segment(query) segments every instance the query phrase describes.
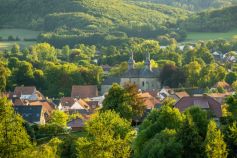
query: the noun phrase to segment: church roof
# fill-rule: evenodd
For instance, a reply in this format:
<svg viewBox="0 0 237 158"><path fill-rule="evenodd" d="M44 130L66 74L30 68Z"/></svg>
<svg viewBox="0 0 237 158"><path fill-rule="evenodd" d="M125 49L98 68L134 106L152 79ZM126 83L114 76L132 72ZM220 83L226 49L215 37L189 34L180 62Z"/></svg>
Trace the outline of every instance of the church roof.
<svg viewBox="0 0 237 158"><path fill-rule="evenodd" d="M153 70L145 69L132 69L128 70L120 76L122 77L120 78L157 78L158 76L158 69Z"/></svg>

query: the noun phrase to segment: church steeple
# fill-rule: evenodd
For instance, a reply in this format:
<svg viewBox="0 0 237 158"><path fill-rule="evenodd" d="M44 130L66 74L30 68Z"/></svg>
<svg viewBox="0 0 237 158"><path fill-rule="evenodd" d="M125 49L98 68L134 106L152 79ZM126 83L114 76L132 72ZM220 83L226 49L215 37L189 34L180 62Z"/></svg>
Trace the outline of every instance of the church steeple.
<svg viewBox="0 0 237 158"><path fill-rule="evenodd" d="M150 57L150 53L147 53L146 55L145 68L146 69L152 71Z"/></svg>
<svg viewBox="0 0 237 158"><path fill-rule="evenodd" d="M133 52L131 52L130 57L128 61L128 70L134 69L134 66L135 62Z"/></svg>

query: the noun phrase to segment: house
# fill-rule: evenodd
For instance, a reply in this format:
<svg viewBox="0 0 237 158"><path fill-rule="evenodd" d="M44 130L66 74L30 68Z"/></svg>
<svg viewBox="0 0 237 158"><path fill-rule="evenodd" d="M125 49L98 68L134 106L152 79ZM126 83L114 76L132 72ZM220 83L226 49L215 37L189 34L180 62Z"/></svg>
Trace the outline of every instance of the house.
<svg viewBox="0 0 237 158"><path fill-rule="evenodd" d="M143 103L146 107L146 109L150 110L156 107L156 105L160 103L160 101L156 98L151 95L147 92L146 93L142 93L138 94L139 100L140 98L143 102Z"/></svg>
<svg viewBox="0 0 237 158"><path fill-rule="evenodd" d="M168 97L175 99L176 101L176 102L180 100L181 98L189 96L189 95L186 91L183 91L179 92L175 92Z"/></svg>
<svg viewBox="0 0 237 158"><path fill-rule="evenodd" d="M85 120L81 118L78 118L74 119L67 123L67 126L71 128L73 132L74 131L82 131L84 128L85 124Z"/></svg>
<svg viewBox="0 0 237 158"><path fill-rule="evenodd" d="M204 95L202 96L187 96L182 98L176 103L174 107L179 109L181 113L182 112L183 112L188 108L195 105L196 106L201 107L199 108L205 109L209 111L211 111L214 116L214 117L218 118L222 117L222 112L221 103L220 103L216 100L213 98L209 96Z"/></svg>
<svg viewBox="0 0 237 158"><path fill-rule="evenodd" d="M72 120L67 123L67 126L71 128L73 132L74 131L83 131L84 129L85 123L90 119L90 115L81 115L84 117L80 118L79 117Z"/></svg>
<svg viewBox="0 0 237 158"><path fill-rule="evenodd" d="M30 123L37 124L45 124L45 120L43 112L43 109L41 105L35 106L22 105L20 106L14 106L14 109L16 113L20 114L23 118L25 120Z"/></svg>
<svg viewBox="0 0 237 158"><path fill-rule="evenodd" d="M101 86L101 95L105 95L103 94L107 93L114 83L116 83L120 84L121 80L120 77L116 77L112 76L114 77L109 77L104 80Z"/></svg>
<svg viewBox="0 0 237 158"><path fill-rule="evenodd" d="M97 97L98 95L98 89L96 85L73 85L72 88L71 93L71 97L74 98L83 98L81 99L88 98Z"/></svg>
<svg viewBox="0 0 237 158"><path fill-rule="evenodd" d="M81 99L77 99L70 97L65 97L61 98L58 108L58 109L66 112L73 113L78 112L82 114L88 114L90 113L89 109L90 107L86 102Z"/></svg>
<svg viewBox="0 0 237 158"><path fill-rule="evenodd" d="M30 101L29 100L28 105L32 106L36 106L41 105L43 109L43 112L46 123L48 121L53 111L55 110L56 106L56 105L51 102L50 102L46 100L40 100L38 101Z"/></svg>
<svg viewBox="0 0 237 158"><path fill-rule="evenodd" d="M18 98L28 100L41 100L45 99L43 95L38 91L37 91L36 87L32 86L25 86L27 87L22 86L20 87L15 87L15 89L12 97L14 98Z"/></svg>
<svg viewBox="0 0 237 158"><path fill-rule="evenodd" d="M174 93L174 92L171 88L167 87L163 87L158 93L157 95L159 96L157 97L161 99L159 100L163 100L167 97Z"/></svg>

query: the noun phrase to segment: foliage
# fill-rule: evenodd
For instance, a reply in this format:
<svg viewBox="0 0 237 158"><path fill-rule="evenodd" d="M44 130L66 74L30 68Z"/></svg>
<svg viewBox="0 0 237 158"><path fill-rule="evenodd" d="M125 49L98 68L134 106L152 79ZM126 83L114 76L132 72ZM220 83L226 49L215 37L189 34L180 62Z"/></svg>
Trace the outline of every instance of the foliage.
<svg viewBox="0 0 237 158"><path fill-rule="evenodd" d="M67 126L68 116L65 112L58 110L54 110L51 115L50 118L49 123L55 125L62 127L66 127Z"/></svg>
<svg viewBox="0 0 237 158"><path fill-rule="evenodd" d="M113 110L119 114L120 114L120 116L129 120L130 120L133 118L140 117L143 115L145 108L142 101L139 97L138 94L138 90L136 86L137 85L129 84L128 84L123 87L117 84L113 84L108 94L105 98L103 102L103 111L108 110Z"/></svg>
<svg viewBox="0 0 237 158"><path fill-rule="evenodd" d="M208 125L207 136L206 134L205 145L205 151L206 157L211 158L215 157L219 157L226 158L227 157L227 153L226 144L223 139L223 136L221 132L217 127L216 122L213 120L211 120Z"/></svg>
<svg viewBox="0 0 237 158"><path fill-rule="evenodd" d="M178 158L181 158L181 154L180 152L182 149L182 144L177 140L176 135L176 131L174 130L166 129L157 134L146 144L145 148L139 157L142 158L148 158L146 157L153 158L157 158L155 157L164 158L173 158L174 156Z"/></svg>
<svg viewBox="0 0 237 158"><path fill-rule="evenodd" d="M178 109L174 108L174 109L168 106L162 106L161 110L155 110L150 114L148 115L147 119L145 119L141 126L141 128L135 141L134 152L135 150L135 156L140 157L138 156L142 153L147 142L153 138L158 133L167 128L168 129L178 129L182 123L183 119L182 115L181 114Z"/></svg>
<svg viewBox="0 0 237 158"><path fill-rule="evenodd" d="M21 116L15 113L13 108L11 104L7 99L8 98L0 98L0 149L1 147L0 153L0 157L13 158L17 156L21 151L29 147L31 147L31 143L26 131L24 127L23 126L24 121Z"/></svg>
<svg viewBox="0 0 237 158"><path fill-rule="evenodd" d="M107 112L100 113L95 115L86 125L86 130L88 133L87 137L83 137L78 139L76 148L78 153L78 157L85 158L91 158L96 157L100 158L104 157L109 158L118 157L122 157L126 158L130 157L131 151L131 142L135 134L131 127L129 122L126 120L119 117L119 115L112 111L105 111Z"/></svg>

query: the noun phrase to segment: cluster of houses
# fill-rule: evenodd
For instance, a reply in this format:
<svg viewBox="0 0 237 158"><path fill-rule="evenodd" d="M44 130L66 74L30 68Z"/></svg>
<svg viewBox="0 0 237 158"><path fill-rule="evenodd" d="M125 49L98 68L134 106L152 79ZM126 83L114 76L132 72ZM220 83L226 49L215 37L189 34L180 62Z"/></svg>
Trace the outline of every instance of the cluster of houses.
<svg viewBox="0 0 237 158"><path fill-rule="evenodd" d="M53 111L57 109L65 112L71 114L79 113L82 117L73 119L68 123L68 127L72 128L72 130L82 130L86 121L90 119L90 116L103 106L102 103L110 87L115 83L122 85L129 82L137 85L139 92L139 96L146 108L146 114L154 108L160 108L164 100L171 98L175 100L174 107L179 109L182 112L189 107L195 105L207 110L210 111L217 120L222 116L222 106L226 97L230 96L234 93L229 85L225 82L219 82L213 88L221 87L225 89L225 93L211 93L205 94L201 89L195 89L191 91L176 90L166 87L162 88L159 79L159 71L151 69L150 55L148 53L145 60L145 64L144 68L138 70L134 68L135 61L133 57L132 53L128 63L128 70L124 74L119 77L108 77L101 86L99 93L97 85L73 85L71 91L71 96L63 97L58 100L51 100L47 98L33 86L27 87L22 86L20 87L15 87L14 92L7 94L8 98L12 101L15 111L21 115L24 119L30 123L39 124L45 124L49 119ZM110 68L105 66L106 70Z"/></svg>
<svg viewBox="0 0 237 158"><path fill-rule="evenodd" d="M23 86L15 88L14 92L8 94L9 101L11 100L15 111L21 115L27 122L34 124L45 124L49 119L53 111L57 109L65 112L69 114L79 113L82 117L72 120L68 122L68 126L73 130L79 130L83 129L86 121L90 119L90 116L103 106L102 103L106 95L99 95L98 89L96 85L91 85L81 86L73 85L72 88L70 97L63 97L58 100L51 100L47 98L33 86L31 87L25 87ZM195 93L191 94L184 91L174 91L173 89L166 87L158 90L152 90L140 91L138 95L143 102L146 107L146 111L148 112L155 108L159 109L162 105L163 101L167 99L167 98L171 98L175 100L174 107L179 109L182 112L189 107L195 105L212 112L213 116L217 120L222 117L222 106L224 103L225 98L233 94L230 87L225 87L227 92L223 93L211 93L205 94Z"/></svg>

